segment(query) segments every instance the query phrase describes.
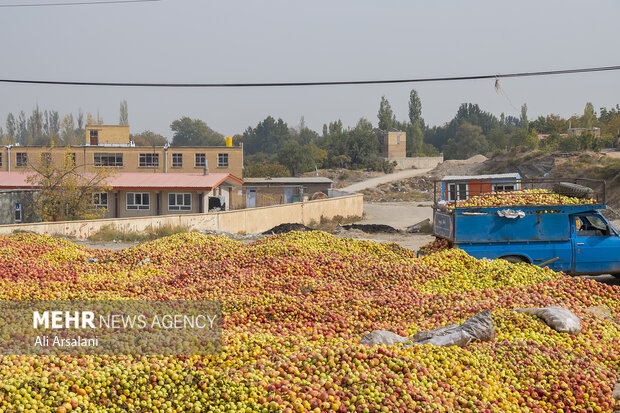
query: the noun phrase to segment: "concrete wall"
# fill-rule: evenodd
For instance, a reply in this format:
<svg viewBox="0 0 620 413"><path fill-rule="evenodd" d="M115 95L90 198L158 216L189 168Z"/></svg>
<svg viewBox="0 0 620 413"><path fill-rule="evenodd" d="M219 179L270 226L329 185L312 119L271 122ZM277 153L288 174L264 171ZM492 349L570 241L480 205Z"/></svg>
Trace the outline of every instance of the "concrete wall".
<svg viewBox="0 0 620 413"><path fill-rule="evenodd" d="M143 231L149 227L157 227L165 225L185 225L191 230L217 230L235 233L243 232L248 233L257 233L262 232L282 223L302 223L307 225L313 222L320 222L321 218L330 219L336 216L363 216L363 194L354 194L349 196L258 208L202 214L170 215L165 216L134 218L103 219L60 222L47 222L27 224L7 225L0 225L0 235L6 235L11 233L15 230L22 230L45 234L58 234L86 238L100 230L103 226L112 224L119 229L130 231Z"/></svg>
<svg viewBox="0 0 620 413"><path fill-rule="evenodd" d="M395 158L390 159L388 160L397 162L395 169L399 170L412 168L421 169L435 168L439 164L443 162L443 155L437 157L417 157Z"/></svg>
<svg viewBox="0 0 620 413"><path fill-rule="evenodd" d="M17 153L27 153L28 162L35 165L39 164L42 153L50 153L52 162L59 164L63 161L66 153L75 158L76 165L84 165L84 170L93 165L95 154L113 154L118 153L122 154L123 166L113 167L119 172L168 172L199 173L203 171L204 167L195 165L196 153L204 153L210 171L229 173L241 179L243 170L242 163L243 156L241 147L170 147L167 151L162 147L139 147L73 146L68 148L56 147L52 149L48 147L38 146L21 147L15 146L9 150L5 147L0 147L0 171L9 171L9 161L11 171L26 171L28 166L20 167L16 166ZM158 154L158 167L140 166L140 154ZM218 154L228 154L228 166L218 166ZM181 154L182 166L173 167L173 154Z"/></svg>

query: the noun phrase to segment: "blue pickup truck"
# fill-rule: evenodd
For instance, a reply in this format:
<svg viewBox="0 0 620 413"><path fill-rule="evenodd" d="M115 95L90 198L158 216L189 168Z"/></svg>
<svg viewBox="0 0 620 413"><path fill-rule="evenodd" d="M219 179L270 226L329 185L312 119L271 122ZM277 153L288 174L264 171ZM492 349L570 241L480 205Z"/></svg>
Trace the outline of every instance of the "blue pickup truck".
<svg viewBox="0 0 620 413"><path fill-rule="evenodd" d="M513 262L525 262L576 275L585 274L610 274L620 277L620 234L599 211L605 209L605 181L587 180L593 186L602 186L602 192L584 191L588 203L573 203L550 205L529 205L492 206L459 206L458 202L439 201L434 203L434 235L439 238L447 239L453 247L460 248L476 258L503 259ZM580 186L573 183L563 183L563 185L589 189L580 182ZM487 194L494 197L496 201L498 195L510 196L510 192ZM551 187L550 183L546 182L540 185ZM521 182L521 187L526 188L525 182ZM486 196L482 194L476 197Z"/></svg>

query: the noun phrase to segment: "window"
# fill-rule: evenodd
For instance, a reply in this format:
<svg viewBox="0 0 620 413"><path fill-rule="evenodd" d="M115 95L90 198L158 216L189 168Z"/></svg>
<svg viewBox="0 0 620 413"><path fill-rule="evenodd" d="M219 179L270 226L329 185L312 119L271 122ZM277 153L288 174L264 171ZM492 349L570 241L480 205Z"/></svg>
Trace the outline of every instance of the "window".
<svg viewBox="0 0 620 413"><path fill-rule="evenodd" d="M126 201L126 210L146 210L150 209L150 204L149 193L127 193Z"/></svg>
<svg viewBox="0 0 620 413"><path fill-rule="evenodd" d="M21 167L27 166L28 160L28 154L25 152L17 152L16 155L16 166Z"/></svg>
<svg viewBox="0 0 620 413"><path fill-rule="evenodd" d="M401 141L401 137L399 134L397 137L397 144L400 145Z"/></svg>
<svg viewBox="0 0 620 413"><path fill-rule="evenodd" d="M448 186L448 201L456 201L463 200L467 199L467 184L463 183L449 183Z"/></svg>
<svg viewBox="0 0 620 413"><path fill-rule="evenodd" d="M69 153L67 156L72 165L72 166L76 166L76 153Z"/></svg>
<svg viewBox="0 0 620 413"><path fill-rule="evenodd" d="M2 153L0 153L0 166L2 166Z"/></svg>
<svg viewBox="0 0 620 413"><path fill-rule="evenodd" d="M142 167L158 167L159 165L159 154L147 153L140 153L139 158L139 166Z"/></svg>
<svg viewBox="0 0 620 413"><path fill-rule="evenodd" d="M94 193L93 195L94 205L99 208L107 208L108 206L108 198L107 193L103 192L105 193Z"/></svg>
<svg viewBox="0 0 620 413"><path fill-rule="evenodd" d="M94 166L123 166L123 153L94 153Z"/></svg>
<svg viewBox="0 0 620 413"><path fill-rule="evenodd" d="M22 207L21 203L16 203L15 206L15 222L17 223L22 222Z"/></svg>
<svg viewBox="0 0 620 413"><path fill-rule="evenodd" d="M494 185L494 192L505 192L514 191L515 187L514 188L514 184L507 185L505 184L497 184L499 185Z"/></svg>
<svg viewBox="0 0 620 413"><path fill-rule="evenodd" d="M41 153L41 163L44 165L50 165L51 163L51 153L49 152L45 152Z"/></svg>
<svg viewBox="0 0 620 413"><path fill-rule="evenodd" d="M89 131L90 145L98 145L98 130L91 130Z"/></svg>
<svg viewBox="0 0 620 413"><path fill-rule="evenodd" d="M219 153L218 156L218 167L228 167L228 153Z"/></svg>
<svg viewBox="0 0 620 413"><path fill-rule="evenodd" d="M206 166L206 158L205 153L196 153L195 156L195 166L198 167L202 167Z"/></svg>
<svg viewBox="0 0 620 413"><path fill-rule="evenodd" d="M593 215L584 216L576 217L575 225L577 230L577 236L581 237L586 236L605 236L612 235L612 231L610 231L606 223L598 216Z"/></svg>
<svg viewBox="0 0 620 413"><path fill-rule="evenodd" d="M182 167L183 161L183 154L181 153L173 153L172 156L172 167Z"/></svg>
<svg viewBox="0 0 620 413"><path fill-rule="evenodd" d="M191 194L187 193L170 193L168 196L168 210L174 210L187 211L191 210Z"/></svg>

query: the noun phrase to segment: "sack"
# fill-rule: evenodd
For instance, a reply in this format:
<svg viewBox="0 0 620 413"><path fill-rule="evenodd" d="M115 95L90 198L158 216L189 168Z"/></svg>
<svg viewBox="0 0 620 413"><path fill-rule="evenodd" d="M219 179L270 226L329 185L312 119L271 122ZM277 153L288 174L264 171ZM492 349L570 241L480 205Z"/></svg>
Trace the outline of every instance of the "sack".
<svg viewBox="0 0 620 413"><path fill-rule="evenodd" d="M566 308L555 306L549 306L551 307L515 309L515 311L537 316L543 319L547 325L548 325L553 329L559 332L574 334L579 334L581 327L580 319Z"/></svg>
<svg viewBox="0 0 620 413"><path fill-rule="evenodd" d="M376 330L368 334L364 335L359 344L374 345L384 344L389 345L395 345L393 344L409 341L408 337L404 337L390 331L382 330Z"/></svg>
<svg viewBox="0 0 620 413"><path fill-rule="evenodd" d="M471 317L459 326L455 324L428 331L422 331L415 334L412 338L413 345L418 345L431 344L441 346L454 346L465 347L475 340L484 341L492 340L495 336L495 330L490 310L484 310L483 312Z"/></svg>

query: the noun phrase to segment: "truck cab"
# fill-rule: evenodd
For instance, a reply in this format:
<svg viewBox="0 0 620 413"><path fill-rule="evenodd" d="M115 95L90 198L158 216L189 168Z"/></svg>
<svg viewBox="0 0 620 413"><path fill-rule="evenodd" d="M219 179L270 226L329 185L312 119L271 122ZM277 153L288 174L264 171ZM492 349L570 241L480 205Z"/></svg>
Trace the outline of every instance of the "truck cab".
<svg viewBox="0 0 620 413"><path fill-rule="evenodd" d="M598 212L574 214L570 216L571 234L572 259L571 268L569 272L573 274L600 274L605 273L620 274L620 236L616 229Z"/></svg>

